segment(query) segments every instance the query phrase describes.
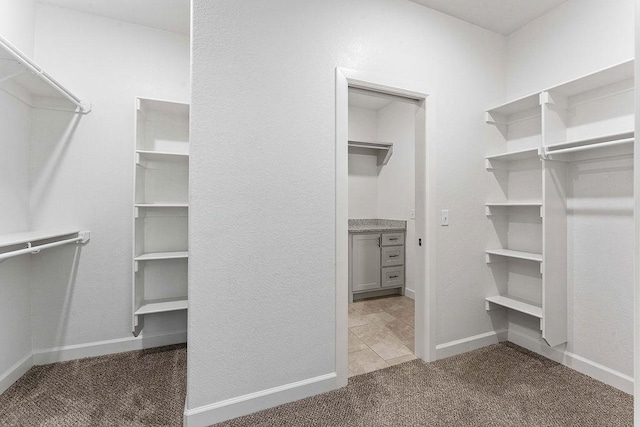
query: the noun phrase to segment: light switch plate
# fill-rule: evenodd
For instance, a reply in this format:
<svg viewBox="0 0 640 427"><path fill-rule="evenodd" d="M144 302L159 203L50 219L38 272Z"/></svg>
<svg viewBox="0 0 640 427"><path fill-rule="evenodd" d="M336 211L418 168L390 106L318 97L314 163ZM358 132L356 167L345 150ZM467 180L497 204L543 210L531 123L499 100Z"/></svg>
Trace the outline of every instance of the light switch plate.
<svg viewBox="0 0 640 427"><path fill-rule="evenodd" d="M442 210L441 213L441 225L444 226L449 226L449 211L447 210Z"/></svg>
<svg viewBox="0 0 640 427"><path fill-rule="evenodd" d="M410 217L411 219L415 219L415 209L411 209L410 212Z"/></svg>

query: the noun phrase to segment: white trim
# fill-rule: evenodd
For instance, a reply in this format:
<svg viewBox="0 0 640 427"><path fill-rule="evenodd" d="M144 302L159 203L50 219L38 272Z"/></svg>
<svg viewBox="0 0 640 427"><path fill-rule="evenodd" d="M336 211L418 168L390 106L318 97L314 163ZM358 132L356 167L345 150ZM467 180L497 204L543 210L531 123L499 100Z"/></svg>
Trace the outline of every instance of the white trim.
<svg viewBox="0 0 640 427"><path fill-rule="evenodd" d="M441 344L436 346L436 355L437 359L440 359L475 350L507 340L507 330L500 330L496 331L492 331Z"/></svg>
<svg viewBox="0 0 640 427"><path fill-rule="evenodd" d="M217 423L304 398L336 389L337 373L330 373L324 375L248 394L192 409L184 409L184 427L206 427Z"/></svg>
<svg viewBox="0 0 640 427"><path fill-rule="evenodd" d="M405 288L405 296L411 299L415 300L415 292L413 289Z"/></svg>
<svg viewBox="0 0 640 427"><path fill-rule="evenodd" d="M348 261L348 182L346 178L348 174L348 88L353 87L411 98L419 102L416 117L416 161L424 162L424 181L416 174L416 181L423 183L416 187L416 192L424 192L425 196L420 207L416 198L416 231L423 242L424 261L416 263L419 267L414 297L418 303L416 307L416 355L426 361L432 361L436 359L435 339L436 315L435 304L435 278L436 252L435 248L436 222L436 189L435 145L432 139L435 114L433 94L421 83L403 81L392 76L383 77L371 73L336 67L336 228L336 299L335 303L336 335L336 370L339 386L346 385L348 360L347 339Z"/></svg>
<svg viewBox="0 0 640 427"><path fill-rule="evenodd" d="M634 378L624 374L578 355L562 349L550 347L541 340L513 331L509 331L507 335L508 341L555 361L574 370L618 389L629 394L633 394L634 388Z"/></svg>
<svg viewBox="0 0 640 427"><path fill-rule="evenodd" d="M0 394L2 394L21 377L33 366L34 366L32 353L29 353L0 376Z"/></svg>
<svg viewBox="0 0 640 427"><path fill-rule="evenodd" d="M131 337L73 345L38 350L33 352L33 361L34 365L40 365L72 360L89 357L93 357L162 346L187 342L187 331L161 335Z"/></svg>

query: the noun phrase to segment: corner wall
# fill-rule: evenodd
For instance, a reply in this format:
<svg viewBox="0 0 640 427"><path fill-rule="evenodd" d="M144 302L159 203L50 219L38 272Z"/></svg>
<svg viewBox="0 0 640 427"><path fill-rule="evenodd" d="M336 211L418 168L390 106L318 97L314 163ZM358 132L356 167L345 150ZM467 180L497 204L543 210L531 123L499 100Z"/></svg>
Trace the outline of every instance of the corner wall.
<svg viewBox="0 0 640 427"><path fill-rule="evenodd" d="M14 97L0 89L0 130L2 128L0 164L0 234L29 231L29 149L31 126L31 109ZM31 344L31 316L29 270L29 259L25 257L17 257L0 262L0 323L0 332L0 394L30 367ZM30 56L33 51L33 35L35 23L35 1L25 0L5 0L0 3L0 34L12 44Z"/></svg>
<svg viewBox="0 0 640 427"><path fill-rule="evenodd" d="M35 40L35 61L82 99L93 104L93 111L85 116L46 110L33 110L34 130L31 147L29 207L32 213L31 226L35 229L77 227L91 231L91 242L80 250L73 247L63 247L43 252L32 260L32 279L33 347L40 363L91 355L130 350L141 347L144 339L156 336L159 343L185 340L186 313L174 313L149 316L140 337L134 339L131 332L131 307L135 96L141 96L189 102L189 36L121 22L75 11L38 4Z"/></svg>
<svg viewBox="0 0 640 427"><path fill-rule="evenodd" d="M437 148L437 203L431 209L450 209L452 223L437 232L437 343L443 343L494 331L495 322L504 324L504 316L486 314L483 303L485 292L484 177L482 136L486 133L482 112L486 107L503 99L505 38L416 4L398 0L298 2L218 1L194 0L191 196L191 227L188 398L186 418L190 425L202 425L304 396L316 385L315 393L333 387L331 380L335 367L335 66L356 69L432 87L430 105L436 118L430 133Z"/></svg>
<svg viewBox="0 0 640 427"><path fill-rule="evenodd" d="M633 168L630 158L572 163L569 168L570 187L568 197L568 293L568 342L566 347L550 349L545 344L539 345L539 329L535 323L510 314L509 336L511 340L543 353L552 351L553 357L569 364L577 360L581 371L628 391L632 390L633 360ZM507 100L565 82L633 58L634 54L634 1L570 0L509 36L507 62Z"/></svg>

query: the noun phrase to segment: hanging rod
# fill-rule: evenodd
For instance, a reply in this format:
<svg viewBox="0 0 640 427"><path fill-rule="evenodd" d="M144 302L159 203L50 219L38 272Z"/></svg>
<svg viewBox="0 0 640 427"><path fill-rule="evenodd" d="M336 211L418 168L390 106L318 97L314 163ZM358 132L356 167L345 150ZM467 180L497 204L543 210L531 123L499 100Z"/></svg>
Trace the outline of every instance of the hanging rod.
<svg viewBox="0 0 640 427"><path fill-rule="evenodd" d="M77 113L82 114L88 114L91 110L91 105L87 106L84 102L74 95L67 89L58 82L13 45L0 35L0 47L13 57L16 62L23 66L34 75L38 77L61 94L65 98L75 105L76 105L78 109Z"/></svg>
<svg viewBox="0 0 640 427"><path fill-rule="evenodd" d="M35 246L30 242L26 242L27 248L21 249L0 254L0 261L13 257L28 254L37 254L42 250L73 243L86 244L90 239L90 231L82 231L77 233L77 237Z"/></svg>
<svg viewBox="0 0 640 427"><path fill-rule="evenodd" d="M571 147L563 149L553 150L549 150L548 147L543 147L542 155L543 159L553 155L560 154L564 154L583 151L599 148L603 148L625 144L633 142L635 138L631 137L618 140L592 144L584 145L575 147Z"/></svg>

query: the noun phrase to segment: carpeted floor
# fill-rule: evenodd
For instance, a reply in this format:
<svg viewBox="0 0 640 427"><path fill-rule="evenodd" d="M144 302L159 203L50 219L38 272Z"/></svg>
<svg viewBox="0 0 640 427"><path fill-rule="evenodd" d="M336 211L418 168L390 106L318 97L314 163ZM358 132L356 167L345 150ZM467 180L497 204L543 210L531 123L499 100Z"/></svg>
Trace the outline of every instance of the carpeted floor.
<svg viewBox="0 0 640 427"><path fill-rule="evenodd" d="M218 427L345 426L448 426L582 426L632 426L633 397L509 343L503 343L428 364L416 360L382 370L350 378L349 385L345 388L219 424ZM34 368L0 397L0 426L181 426L185 394L186 350L183 345L83 360Z"/></svg>
<svg viewBox="0 0 640 427"><path fill-rule="evenodd" d="M182 426L186 389L186 345L171 346L34 367L0 397L0 426L40 427L95 426L140 427L145 426Z"/></svg>

